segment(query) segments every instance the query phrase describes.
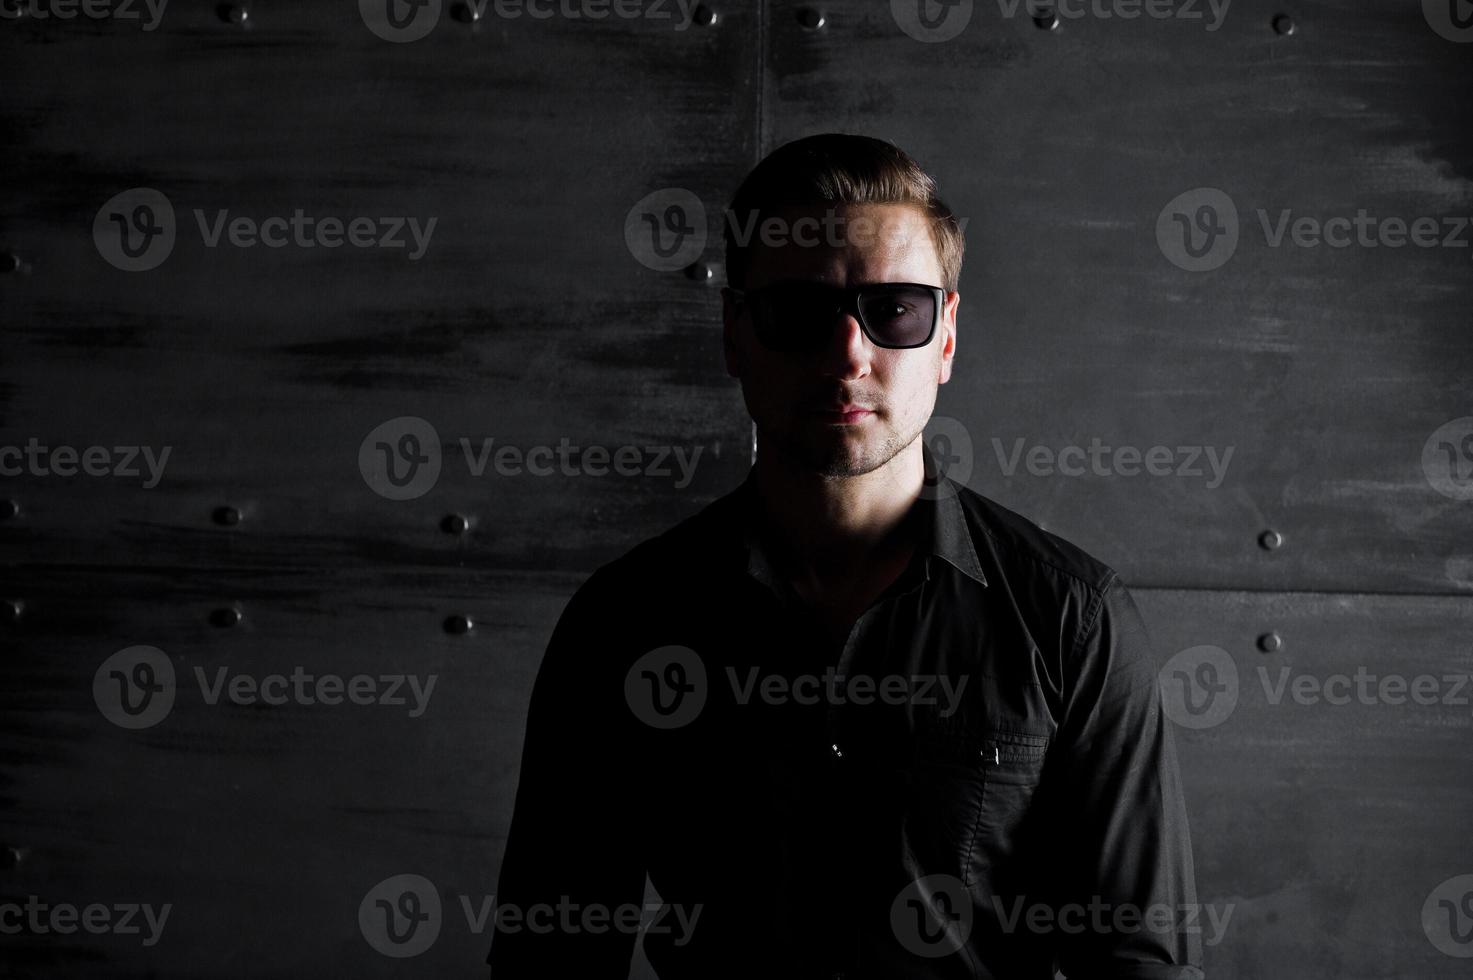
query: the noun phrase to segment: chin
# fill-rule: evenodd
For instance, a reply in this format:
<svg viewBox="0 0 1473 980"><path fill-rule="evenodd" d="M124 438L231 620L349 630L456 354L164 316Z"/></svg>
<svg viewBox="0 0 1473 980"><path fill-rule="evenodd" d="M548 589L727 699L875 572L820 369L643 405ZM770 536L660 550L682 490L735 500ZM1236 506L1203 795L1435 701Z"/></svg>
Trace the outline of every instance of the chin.
<svg viewBox="0 0 1473 980"><path fill-rule="evenodd" d="M887 441L869 434L864 438L854 438L852 433L840 432L825 440L819 440L817 445L809 445L806 461L814 472L827 477L853 477L865 475L888 463L895 455Z"/></svg>

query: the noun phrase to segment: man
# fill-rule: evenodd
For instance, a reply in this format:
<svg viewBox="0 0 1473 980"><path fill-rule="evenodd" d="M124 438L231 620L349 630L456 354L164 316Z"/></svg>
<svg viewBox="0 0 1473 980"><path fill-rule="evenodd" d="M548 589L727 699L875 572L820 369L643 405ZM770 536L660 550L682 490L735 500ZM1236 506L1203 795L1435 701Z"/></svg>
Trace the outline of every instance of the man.
<svg viewBox="0 0 1473 980"><path fill-rule="evenodd" d="M1199 941L1177 912L1195 901L1190 845L1170 730L1161 713L1154 660L1136 606L1111 568L945 476L921 435L955 356L962 235L928 175L892 144L830 133L778 148L741 185L729 211L723 319L727 371L739 380L757 432L756 461L743 485L696 515L597 571L572 597L553 634L532 695L520 782L500 880L491 955L492 977L626 978L637 935L659 977L1054 978L1201 978ZM662 905L639 926L647 876Z"/></svg>

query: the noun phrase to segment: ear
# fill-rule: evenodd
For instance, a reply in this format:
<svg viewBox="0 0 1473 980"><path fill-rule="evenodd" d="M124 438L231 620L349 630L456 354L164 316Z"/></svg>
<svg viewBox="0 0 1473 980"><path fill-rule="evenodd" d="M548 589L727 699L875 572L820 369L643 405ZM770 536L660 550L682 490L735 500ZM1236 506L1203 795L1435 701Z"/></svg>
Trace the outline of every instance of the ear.
<svg viewBox="0 0 1473 980"><path fill-rule="evenodd" d="M960 298L959 292L948 292L946 296L938 329L942 332L938 384L944 384L949 381L955 352L957 321L957 314Z"/></svg>
<svg viewBox="0 0 1473 980"><path fill-rule="evenodd" d="M745 312L728 287L723 287L721 291L723 302L723 346L726 370L729 376L740 379L743 373L743 362L739 332L742 328L740 321Z"/></svg>

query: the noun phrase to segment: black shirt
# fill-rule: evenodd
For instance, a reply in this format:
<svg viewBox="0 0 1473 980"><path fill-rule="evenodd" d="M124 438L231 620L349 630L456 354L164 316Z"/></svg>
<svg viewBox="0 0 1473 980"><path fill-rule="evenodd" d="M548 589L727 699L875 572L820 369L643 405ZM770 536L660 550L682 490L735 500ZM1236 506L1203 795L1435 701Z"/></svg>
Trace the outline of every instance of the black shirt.
<svg viewBox="0 0 1473 980"><path fill-rule="evenodd" d="M737 490L594 573L570 600L555 629L531 696L519 788L498 887L490 956L493 977L627 978L647 875L662 904L644 910L644 953L662 980L723 977L976 978L1201 978L1191 850L1169 723L1161 711L1154 656L1137 607L1114 571L1069 543L943 475L924 448L927 482L909 517L920 535L912 562L837 644L769 563L755 530L755 469Z"/></svg>

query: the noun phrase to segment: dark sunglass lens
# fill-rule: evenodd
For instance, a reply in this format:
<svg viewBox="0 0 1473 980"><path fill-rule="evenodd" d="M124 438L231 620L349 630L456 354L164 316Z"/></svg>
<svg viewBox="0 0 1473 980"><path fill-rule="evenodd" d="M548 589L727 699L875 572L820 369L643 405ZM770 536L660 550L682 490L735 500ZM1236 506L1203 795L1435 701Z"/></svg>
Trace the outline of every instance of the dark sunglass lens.
<svg viewBox="0 0 1473 980"><path fill-rule="evenodd" d="M928 289L902 286L873 291L863 295L859 305L866 324L879 343L894 347L920 346L928 341L936 316L935 295Z"/></svg>
<svg viewBox="0 0 1473 980"><path fill-rule="evenodd" d="M832 289L800 283L774 285L764 291L759 304L758 337L769 348L782 351L809 351L821 348L831 334L841 304Z"/></svg>

